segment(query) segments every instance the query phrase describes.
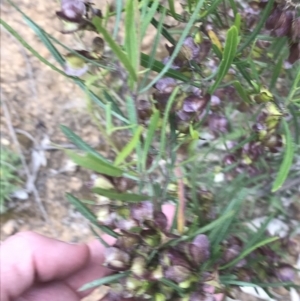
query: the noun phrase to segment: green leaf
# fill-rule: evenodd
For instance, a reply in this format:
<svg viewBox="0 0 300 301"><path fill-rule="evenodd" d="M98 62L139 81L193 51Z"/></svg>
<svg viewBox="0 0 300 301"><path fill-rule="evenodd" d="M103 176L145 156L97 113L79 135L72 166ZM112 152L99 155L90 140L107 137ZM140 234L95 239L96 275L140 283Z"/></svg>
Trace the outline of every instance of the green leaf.
<svg viewBox="0 0 300 301"><path fill-rule="evenodd" d="M176 41L165 27L163 23L162 25L161 34L173 45L177 44L176 43ZM151 23L157 30L159 27L159 22L154 18L152 18ZM165 14L166 11L164 9L162 13Z"/></svg>
<svg viewBox="0 0 300 301"><path fill-rule="evenodd" d="M122 50L118 44L113 40L110 34L101 24L101 19L98 17L94 17L92 21L96 28L99 33L101 33L104 39L118 58L128 72L131 77L134 81L137 81L137 75L134 68L131 63L128 57Z"/></svg>
<svg viewBox="0 0 300 301"><path fill-rule="evenodd" d="M120 165L131 153L137 145L139 141L141 133L142 133L143 129L142 125L141 127L140 125L136 130L132 138L129 142L122 150L117 156L115 160L114 165Z"/></svg>
<svg viewBox="0 0 300 301"><path fill-rule="evenodd" d="M82 202L71 194L67 193L66 196L69 202L73 204L80 213L92 223L94 224L98 224L97 218L96 217Z"/></svg>
<svg viewBox="0 0 300 301"><path fill-rule="evenodd" d="M227 214L231 212L235 213L229 218L217 227L214 230L211 234L209 238L213 243L214 247L213 248L217 247L226 237L229 233L229 229L237 215L242 204L246 197L248 193L248 189L242 188L234 199L233 197L231 201L224 210L222 210L223 214Z"/></svg>
<svg viewBox="0 0 300 301"><path fill-rule="evenodd" d="M173 104L176 98L177 94L179 90L179 86L177 86L172 92L171 96L169 97L166 109L164 113L164 116L161 131L160 150L160 156L161 156L165 155L166 151L166 142L167 134L166 136L168 122L170 117L169 115Z"/></svg>
<svg viewBox="0 0 300 301"><path fill-rule="evenodd" d="M160 113L157 109L151 116L148 128L147 135L145 140L143 153L142 164L143 170L145 170L146 166L147 158L150 147L156 130L158 126L159 116L160 118Z"/></svg>
<svg viewBox="0 0 300 301"><path fill-rule="evenodd" d="M28 50L43 63L48 66L55 71L66 77L73 78L71 77L66 75L65 72L58 68L52 64L46 59L43 57L33 48L9 25L3 20L0 17L0 24L10 33Z"/></svg>
<svg viewBox="0 0 300 301"><path fill-rule="evenodd" d="M212 94L216 90L223 79L224 77L227 73L234 59L236 53L238 42L238 31L236 27L237 26L232 26L228 31L226 36L226 40L223 53L223 57L219 66L216 80L212 87L210 88L209 93Z"/></svg>
<svg viewBox="0 0 300 301"><path fill-rule="evenodd" d="M174 0L168 0L169 7L171 14L172 15L175 20L176 18L176 12L174 2Z"/></svg>
<svg viewBox="0 0 300 301"><path fill-rule="evenodd" d="M180 72L172 69L169 69L166 73L165 75L184 82L190 82L191 80L190 78L184 75ZM156 72L161 72L163 69L165 65L162 63L156 60L154 60L152 65L151 66L151 70L152 70ZM141 65L146 68L150 65L151 59L148 54L141 53ZM192 82L190 84L194 86L199 87L199 85Z"/></svg>
<svg viewBox="0 0 300 301"><path fill-rule="evenodd" d="M147 9L147 13L146 14L142 20L141 29L141 38L143 38L146 34L147 29L150 23L156 12L159 5L160 0L154 0L156 1L152 1L150 9ZM146 5L145 3L144 5Z"/></svg>
<svg viewBox="0 0 300 301"><path fill-rule="evenodd" d="M119 193L115 191L96 187L97 188L93 188L92 191L97 194L107 197L107 198L117 200L129 202L139 202L147 200L152 197L150 197L146 195L142 195L126 193Z"/></svg>
<svg viewBox="0 0 300 301"><path fill-rule="evenodd" d="M235 19L234 24L236 27L238 31L238 33L240 32L241 22L241 15L239 13L235 13Z"/></svg>
<svg viewBox="0 0 300 301"><path fill-rule="evenodd" d="M269 87L269 90L272 91L275 87L277 80L280 75L282 68L283 61L284 57L282 55L278 60L278 61L275 66L273 70L272 71L272 75Z"/></svg>
<svg viewBox="0 0 300 301"><path fill-rule="evenodd" d="M240 97L242 98L245 103L250 104L251 104L251 100L250 98L243 87L242 86L239 81L235 81L233 84Z"/></svg>
<svg viewBox="0 0 300 301"><path fill-rule="evenodd" d="M140 43L138 37L138 32L139 28L138 23L139 19L137 7L139 3L135 0L127 0L126 3L125 29L125 47L129 60L131 63L136 75L138 72L139 62L139 58L140 54L139 47Z"/></svg>
<svg viewBox="0 0 300 301"><path fill-rule="evenodd" d="M183 289L179 287L176 283L165 278L160 278L159 281L165 285L175 290L175 291L181 295L184 293Z"/></svg>
<svg viewBox="0 0 300 301"><path fill-rule="evenodd" d="M121 19L122 13L123 1L121 0L117 0L116 3L116 16L114 28L113 35L113 39L116 39L119 29L119 27Z"/></svg>
<svg viewBox="0 0 300 301"><path fill-rule="evenodd" d="M285 132L285 151L283 160L280 167L279 171L275 180L272 187L272 192L274 192L281 188L287 177L290 169L292 165L294 153L294 148L293 141L292 139L290 130L286 121L283 118L283 124Z"/></svg>
<svg viewBox="0 0 300 301"><path fill-rule="evenodd" d="M20 10L18 6L13 3L12 1L8 0L9 3L20 13L21 13L25 20L28 25L33 29L36 34L47 48L56 60L60 65L63 65L65 60L63 58L61 55L53 45L50 41L47 36L41 28L32 20L21 10Z"/></svg>
<svg viewBox="0 0 300 301"><path fill-rule="evenodd" d="M242 251L240 255L230 262L223 266L219 267L220 270L222 270L235 265L237 263L242 259L244 258L258 248L259 248L272 242L279 239L277 238L279 237L270 237L272 238L268 238L257 244L243 251Z"/></svg>
<svg viewBox="0 0 300 301"><path fill-rule="evenodd" d="M115 177L119 177L122 176L123 172L122 170L112 165L105 161L104 161L90 153L86 154L83 156L79 155L74 152L70 150L65 150L66 154L77 164L82 167L92 170L98 173L107 175Z"/></svg>
<svg viewBox="0 0 300 301"><path fill-rule="evenodd" d="M127 272L120 273L102 278L95 280L84 285L78 290L81 291L82 291L97 287L99 286L108 284L119 281L121 279L126 277L130 275L131 272L129 271L125 271Z"/></svg>
<svg viewBox="0 0 300 301"><path fill-rule="evenodd" d="M69 140L80 149L97 157L103 161L108 163L109 161L105 158L89 145L85 142L69 128L67 126L61 125L60 126L61 130L68 139Z"/></svg>
<svg viewBox="0 0 300 301"><path fill-rule="evenodd" d="M96 216L78 199L71 194L67 193L66 196L69 202L75 206L78 211L94 225L98 227L100 229L105 233L113 237L117 238L119 235L108 227L99 225L99 223Z"/></svg>

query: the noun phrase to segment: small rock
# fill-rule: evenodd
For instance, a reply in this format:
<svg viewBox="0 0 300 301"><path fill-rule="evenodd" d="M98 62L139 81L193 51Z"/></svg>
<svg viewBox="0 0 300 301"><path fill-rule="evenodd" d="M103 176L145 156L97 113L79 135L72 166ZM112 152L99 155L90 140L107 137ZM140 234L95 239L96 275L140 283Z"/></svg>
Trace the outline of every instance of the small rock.
<svg viewBox="0 0 300 301"><path fill-rule="evenodd" d="M15 233L17 229L17 222L15 220L11 219L12 220L8 220L2 227L2 231L4 235L9 236Z"/></svg>
<svg viewBox="0 0 300 301"><path fill-rule="evenodd" d="M69 182L69 186L72 191L79 191L82 187L83 185L83 181L80 179L76 177L71 177Z"/></svg>

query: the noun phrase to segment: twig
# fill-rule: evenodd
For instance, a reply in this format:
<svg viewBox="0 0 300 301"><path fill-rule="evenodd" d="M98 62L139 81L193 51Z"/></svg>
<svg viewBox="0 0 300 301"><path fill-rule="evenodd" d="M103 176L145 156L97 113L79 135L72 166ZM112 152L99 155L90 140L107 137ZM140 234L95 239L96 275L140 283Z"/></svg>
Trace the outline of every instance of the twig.
<svg viewBox="0 0 300 301"><path fill-rule="evenodd" d="M185 222L185 203L186 203L184 187L183 176L181 168L177 166L175 169L175 174L177 178L178 190L178 207L177 222L177 226L178 232L182 234L184 232Z"/></svg>
<svg viewBox="0 0 300 301"><path fill-rule="evenodd" d="M24 157L18 140L14 129L12 125L10 114L8 108L6 104L6 99L5 101L4 96L1 91L1 97L3 110L5 118L5 121L11 137L16 147L20 157L25 173L27 177L27 180L32 178L28 167L26 163L26 161ZM35 186L33 184L35 183L32 183L31 189L35 200L42 214L43 218L46 222L49 222L49 219L45 209L42 203L38 192Z"/></svg>

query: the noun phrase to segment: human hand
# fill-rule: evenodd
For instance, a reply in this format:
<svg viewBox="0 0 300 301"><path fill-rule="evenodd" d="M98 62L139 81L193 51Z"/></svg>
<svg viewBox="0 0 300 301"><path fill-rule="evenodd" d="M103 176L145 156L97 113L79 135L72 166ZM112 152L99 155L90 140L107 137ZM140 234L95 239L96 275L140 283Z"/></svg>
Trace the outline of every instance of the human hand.
<svg viewBox="0 0 300 301"><path fill-rule="evenodd" d="M84 284L96 279L107 276L111 271L103 267L104 257L104 247L96 240L88 244L70 244L53 239L31 232L21 232L9 238L1 245L0 258L1 275L0 288L0 301L7 301L77 301L90 294L91 290L80 292L77 290ZM163 209L170 222L174 213L174 206L166 205ZM108 235L103 238L110 244L114 244L114 239ZM223 296L218 294L215 301L221 301Z"/></svg>

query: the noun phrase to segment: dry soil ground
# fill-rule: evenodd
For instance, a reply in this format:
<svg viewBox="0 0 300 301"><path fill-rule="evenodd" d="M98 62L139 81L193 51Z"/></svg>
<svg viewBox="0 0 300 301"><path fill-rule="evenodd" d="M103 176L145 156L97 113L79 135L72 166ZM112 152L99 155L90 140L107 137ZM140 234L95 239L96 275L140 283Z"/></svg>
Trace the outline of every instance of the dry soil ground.
<svg viewBox="0 0 300 301"><path fill-rule="evenodd" d="M13 128L30 171L37 176L35 184L43 206L46 210L48 221L45 221L34 196L30 194L25 200L14 200L12 205L15 209L1 217L1 240L19 231L32 230L53 237L72 242L85 242L93 238L86 221L67 201L65 197L65 192L72 192L78 195L85 196L87 192L86 184L90 179L90 174L73 167L63 151L53 148L49 148L51 142L60 145L64 145L68 143L66 139L61 132L58 125L63 124L71 127L74 131L83 135L86 140L93 145L99 144L101 139L86 110L86 100L83 92L70 81L53 71L27 52L8 32L1 28L1 100L8 110ZM58 39L72 47L76 46L74 39L58 32L54 14L58 7L57 1L29 0L15 0L15 3L37 23ZM54 60L46 49L32 31L25 23L20 14L10 5L5 1L1 1L1 17L11 26L44 57L55 64ZM1 143L18 152L16 143L11 138L11 133L7 126L7 118L1 118ZM44 166L35 162L42 158L46 158ZM38 170L32 171L32 163L38 164ZM94 1L101 6L106 1ZM1 117L5 117L2 105L1 110ZM32 160L32 153L39 154ZM88 300L96 300L94 296ZM243 301L251 299L244 297Z"/></svg>

